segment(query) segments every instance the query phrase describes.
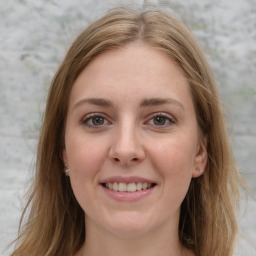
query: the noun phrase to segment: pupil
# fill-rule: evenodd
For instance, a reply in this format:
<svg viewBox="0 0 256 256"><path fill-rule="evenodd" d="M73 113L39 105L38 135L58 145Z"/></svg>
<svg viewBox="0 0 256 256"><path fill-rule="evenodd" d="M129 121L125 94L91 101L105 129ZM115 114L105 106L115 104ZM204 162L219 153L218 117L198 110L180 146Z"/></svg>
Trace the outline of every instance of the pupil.
<svg viewBox="0 0 256 256"><path fill-rule="evenodd" d="M92 120L93 124L96 125L102 125L104 121L102 117L94 117Z"/></svg>
<svg viewBox="0 0 256 256"><path fill-rule="evenodd" d="M158 116L158 118L157 116L154 120L154 123L157 125L161 125L165 124L165 117Z"/></svg>

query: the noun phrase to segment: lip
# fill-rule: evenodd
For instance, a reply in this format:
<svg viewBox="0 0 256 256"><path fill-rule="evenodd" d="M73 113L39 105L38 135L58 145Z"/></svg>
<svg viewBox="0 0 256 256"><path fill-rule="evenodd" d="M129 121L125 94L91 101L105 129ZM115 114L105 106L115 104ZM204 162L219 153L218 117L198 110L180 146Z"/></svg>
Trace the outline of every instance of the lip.
<svg viewBox="0 0 256 256"><path fill-rule="evenodd" d="M102 184L103 183L124 182L122 183L140 183L138 182L147 183L152 183L156 184L156 182L155 181L140 177L136 176L124 177L126 176L112 176L114 177L110 177L99 182Z"/></svg>
<svg viewBox="0 0 256 256"><path fill-rule="evenodd" d="M152 193L156 186L149 188L149 189L132 192L125 192L115 191L107 188L103 186L101 186L101 187L106 194L110 197L116 200L121 201L137 201L148 196Z"/></svg>
<svg viewBox="0 0 256 256"><path fill-rule="evenodd" d="M132 202L133 201L137 201L150 195L154 190L156 186L154 186L148 189L136 191L134 192L125 192L115 191L107 188L102 185L103 183L107 183L122 182L127 184L130 183L140 183L138 182L145 183L152 183L156 185L158 184L155 181L141 177L135 176L126 177L124 176L113 176L108 178L101 181L100 184L101 187L106 194L113 199L117 200L118 201L128 201Z"/></svg>

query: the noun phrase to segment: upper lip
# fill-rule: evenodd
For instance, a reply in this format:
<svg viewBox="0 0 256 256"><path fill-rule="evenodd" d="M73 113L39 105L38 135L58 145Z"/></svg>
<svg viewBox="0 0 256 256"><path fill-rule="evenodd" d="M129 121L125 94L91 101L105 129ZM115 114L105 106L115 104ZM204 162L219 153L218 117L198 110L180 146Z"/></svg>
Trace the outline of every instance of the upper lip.
<svg viewBox="0 0 256 256"><path fill-rule="evenodd" d="M122 176L113 176L108 178L107 178L101 181L100 183L112 183L116 182L131 183L140 183L138 182L145 183L156 184L156 182L152 180L146 178L135 176L126 177Z"/></svg>

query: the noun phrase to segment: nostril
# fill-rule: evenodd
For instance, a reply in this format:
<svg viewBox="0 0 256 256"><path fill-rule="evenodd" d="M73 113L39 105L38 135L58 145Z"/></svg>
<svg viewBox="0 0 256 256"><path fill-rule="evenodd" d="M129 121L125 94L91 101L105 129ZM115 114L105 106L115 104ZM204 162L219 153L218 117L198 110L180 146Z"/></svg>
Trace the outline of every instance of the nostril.
<svg viewBox="0 0 256 256"><path fill-rule="evenodd" d="M133 158L129 161L134 162L136 162L140 159L136 158ZM116 162L120 162L120 159L118 158L114 158L112 159Z"/></svg>

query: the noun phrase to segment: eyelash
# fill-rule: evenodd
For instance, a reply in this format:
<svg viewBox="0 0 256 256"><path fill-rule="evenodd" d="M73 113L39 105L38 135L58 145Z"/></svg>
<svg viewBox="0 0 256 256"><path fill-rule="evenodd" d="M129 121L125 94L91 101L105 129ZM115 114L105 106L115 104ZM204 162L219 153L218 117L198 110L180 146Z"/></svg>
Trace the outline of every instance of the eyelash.
<svg viewBox="0 0 256 256"><path fill-rule="evenodd" d="M154 115L150 117L150 119L145 123L150 123L148 122L153 121L153 123L155 119L161 117L159 118L164 118L164 122L165 122L163 125L159 124L158 125L154 123L152 124L151 125L161 129L161 128L165 128L170 125L175 123L175 122L174 118L167 114L163 113L155 113ZM168 122L166 125L166 121Z"/></svg>
<svg viewBox="0 0 256 256"><path fill-rule="evenodd" d="M149 124L148 123L152 126L154 126L160 129L166 128L166 126L168 126L175 123L175 122L174 118L167 114L163 113L154 113L145 123L145 124ZM86 116L86 117L82 119L81 123L87 127L90 128L100 128L107 124L105 123L111 124L111 122L106 119L101 113L93 113ZM89 123L94 121L92 120L95 118L102 118L103 120L103 124L96 125L92 123L93 124ZM150 123L152 121L154 122L155 119L161 117L159 118L164 118L164 124L154 124L156 123L151 124ZM166 121L168 122L166 125Z"/></svg>
<svg viewBox="0 0 256 256"><path fill-rule="evenodd" d="M84 118L83 119L81 123L87 127L92 128L100 128L104 125L105 125L106 120L109 124L110 123L102 114L98 113L93 113L88 115ZM104 124L97 125L88 123L91 122L93 122L94 117L95 118L102 118L104 123Z"/></svg>

